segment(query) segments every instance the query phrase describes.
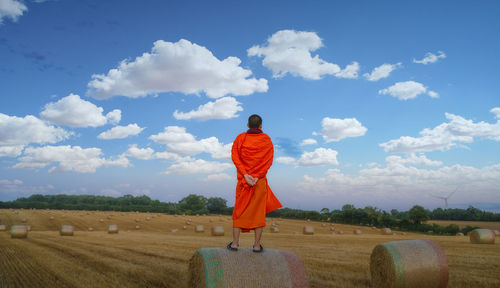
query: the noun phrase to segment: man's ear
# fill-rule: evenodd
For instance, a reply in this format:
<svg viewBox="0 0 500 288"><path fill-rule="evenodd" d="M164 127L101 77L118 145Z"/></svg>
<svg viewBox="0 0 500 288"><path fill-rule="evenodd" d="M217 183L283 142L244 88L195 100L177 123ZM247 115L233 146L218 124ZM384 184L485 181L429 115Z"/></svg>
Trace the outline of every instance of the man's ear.
<svg viewBox="0 0 500 288"><path fill-rule="evenodd" d="M246 128L250 128L248 122L246 126L248 127Z"/></svg>
<svg viewBox="0 0 500 288"><path fill-rule="evenodd" d="M259 129L262 129L262 123L259 127Z"/></svg>

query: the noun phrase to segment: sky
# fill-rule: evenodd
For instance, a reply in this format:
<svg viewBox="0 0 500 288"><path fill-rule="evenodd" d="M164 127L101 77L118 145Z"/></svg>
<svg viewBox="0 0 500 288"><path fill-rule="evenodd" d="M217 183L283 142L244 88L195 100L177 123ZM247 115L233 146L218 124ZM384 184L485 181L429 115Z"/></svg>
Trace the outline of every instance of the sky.
<svg viewBox="0 0 500 288"><path fill-rule="evenodd" d="M232 143L238 134L246 131L246 121L252 113L263 117L263 131L270 136L275 147L274 162L267 175L269 184L284 207L304 209L339 209L345 204L404 210L418 204L430 209L445 207L443 197L448 197L449 208L466 208L471 206L500 213L500 56L500 3L495 1L173 1L0 0L0 202L36 194L144 195L167 202L175 202L192 193L209 197L223 197L233 204L237 174L230 157Z"/></svg>

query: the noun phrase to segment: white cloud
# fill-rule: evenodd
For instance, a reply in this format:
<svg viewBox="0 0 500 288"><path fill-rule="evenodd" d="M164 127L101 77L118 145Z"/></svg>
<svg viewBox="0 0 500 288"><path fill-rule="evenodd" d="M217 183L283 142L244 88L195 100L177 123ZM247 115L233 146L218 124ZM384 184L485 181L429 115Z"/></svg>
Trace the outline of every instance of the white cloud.
<svg viewBox="0 0 500 288"><path fill-rule="evenodd" d="M442 195L444 190L447 195L458 186L463 188L453 197L463 197L463 202L472 201L488 201L498 196L498 187L500 187L500 164L479 168L461 165L445 166L438 168L418 168L407 164L405 165L387 165L387 167L376 167L360 170L358 174L351 175L342 173L339 169L328 169L323 177L313 177L305 175L303 180L298 184L298 188L309 195L323 196L327 199L333 196L342 203L364 202L368 205L376 205L375 200L387 206L401 205L403 203L410 206L427 201L427 205L431 200L434 204L437 199L430 198L429 194Z"/></svg>
<svg viewBox="0 0 500 288"><path fill-rule="evenodd" d="M330 165L338 165L337 156L338 152L329 148L318 148L311 152L304 152L299 159L297 163L301 166L309 166Z"/></svg>
<svg viewBox="0 0 500 288"><path fill-rule="evenodd" d="M46 143L55 143L69 138L72 134L61 128L49 125L45 122L31 115L28 115L23 118L14 116L11 116L0 113L0 157L8 156L11 157L19 156L25 146L31 143L43 144Z"/></svg>
<svg viewBox="0 0 500 288"><path fill-rule="evenodd" d="M310 138L302 140L303 141L299 144L302 146L311 145L316 145L317 143L317 141L315 139Z"/></svg>
<svg viewBox="0 0 500 288"><path fill-rule="evenodd" d="M217 159L229 159L231 151L232 143L224 145L218 141L217 137L211 137L198 140L191 134L186 132L186 128L177 126L169 126L165 127L165 131L149 137L152 140L158 143L166 145L170 152L186 155L194 155L202 153L207 153L211 154L211 157Z"/></svg>
<svg viewBox="0 0 500 288"><path fill-rule="evenodd" d="M218 174L211 174L201 180L205 182L213 182L226 181L234 179L236 179L225 173L220 173Z"/></svg>
<svg viewBox="0 0 500 288"><path fill-rule="evenodd" d="M325 117L322 121L322 128L321 132L314 132L313 135L322 135L322 136L326 142L333 142L339 141L345 138L352 137L357 137L362 136L367 132L367 128L362 125L356 118L349 118L341 119Z"/></svg>
<svg viewBox="0 0 500 288"><path fill-rule="evenodd" d="M18 17L22 15L24 12L28 10L26 6L26 5L19 1L15 0L0 0L0 24L2 24L4 18L9 18L13 21L17 21Z"/></svg>
<svg viewBox="0 0 500 288"><path fill-rule="evenodd" d="M417 63L426 65L430 63L434 63L438 61L438 59L443 58L443 59L446 58L446 54L444 52L440 51L438 51L438 55L436 55L430 52L426 53L425 57L424 58L420 60L416 60L414 57L413 62L416 63Z"/></svg>
<svg viewBox="0 0 500 288"><path fill-rule="evenodd" d="M379 94L384 94L384 95L388 94L392 96L401 100L406 100L415 98L421 94L428 93L429 97L435 98L439 97L439 94L433 91L429 90L421 83L413 81L407 81L405 82L398 82L393 85L389 87L378 91Z"/></svg>
<svg viewBox="0 0 500 288"><path fill-rule="evenodd" d="M490 110L490 112L496 115L494 116L498 119L500 119L500 107L496 107Z"/></svg>
<svg viewBox="0 0 500 288"><path fill-rule="evenodd" d="M154 154L154 158L158 159L162 159L170 161L181 162L191 161L194 159L188 156L184 157L183 157L176 153L165 151L163 152L157 152Z"/></svg>
<svg viewBox="0 0 500 288"><path fill-rule="evenodd" d="M227 95L247 95L257 92L266 92L268 88L267 79L248 78L253 74L251 70L245 69L240 66L241 60L236 57L229 57L221 61L214 56L208 49L183 39L175 43L159 40L155 42L151 53L144 53L131 62L125 60L121 62L118 68L109 70L108 75L96 74L92 76L93 80L89 82L87 94L97 99L104 99L119 95L134 98L144 97L150 94L165 92L179 92L187 94L197 94L204 92L208 97L217 98Z"/></svg>
<svg viewBox="0 0 500 288"><path fill-rule="evenodd" d="M322 40L315 32L311 32L290 30L282 30L275 33L267 39L267 44L264 46L255 45L247 50L248 56L255 56L264 57L262 64L273 72L273 77L278 78L284 77L288 73L308 79L315 80L321 79L322 75L332 75L341 78L357 78L357 74L359 69L359 65L356 61L349 65L343 70L340 69L339 65L322 60L318 55L312 56L311 52L315 51L323 46Z"/></svg>
<svg viewBox="0 0 500 288"><path fill-rule="evenodd" d="M454 114L444 113L449 122L443 123L431 129L427 128L420 132L421 137L417 137L403 136L398 139L391 140L380 145L387 152L400 152L404 153L425 152L440 150L442 151L447 150L459 143L473 143L474 137L490 139L496 141L500 141L500 120L493 124L487 123L482 121L477 123ZM495 113L495 108L490 111Z"/></svg>
<svg viewBox="0 0 500 288"><path fill-rule="evenodd" d="M296 159L292 157L285 156L283 157L277 157L275 160L277 163L290 165L295 164L296 164L297 160Z"/></svg>
<svg viewBox="0 0 500 288"><path fill-rule="evenodd" d="M81 99L79 95L71 94L68 96L63 98L56 102L52 102L45 105L44 109L40 114L41 118L48 121L59 125L63 125L73 127L95 127L102 126L108 123L118 123L121 118L121 110L114 110L108 113L106 116L102 114L103 112L103 108L99 107L88 101Z"/></svg>
<svg viewBox="0 0 500 288"><path fill-rule="evenodd" d="M11 180L5 179L0 179L0 185L14 185L12 186L18 185L22 185L23 183L24 182L18 179Z"/></svg>
<svg viewBox="0 0 500 288"><path fill-rule="evenodd" d="M115 160L102 158L102 151L98 148L82 148L78 146L67 146L46 146L37 148L29 147L24 150L24 155L18 159L18 163L14 165L14 168L34 169L43 168L52 164L57 163L57 164L49 169L49 173L58 172L64 172L73 171L81 173L94 173L96 169L102 166L112 166L129 167L129 160L123 156Z"/></svg>
<svg viewBox="0 0 500 288"><path fill-rule="evenodd" d="M374 68L372 72L363 74L363 76L368 79L366 80L373 81L377 81L381 79L389 77L390 73L394 70L402 66L402 63L398 62L400 63L392 64L382 64L381 66Z"/></svg>
<svg viewBox="0 0 500 288"><path fill-rule="evenodd" d="M400 156L394 156L396 155L386 157L386 162L388 167L393 167L397 165L404 165L409 164L419 166L440 166L444 163L442 162L428 159L425 155L418 155L418 156L413 153L411 153L405 158L404 158Z"/></svg>
<svg viewBox="0 0 500 288"><path fill-rule="evenodd" d="M181 120L197 119L201 121L205 121L211 119L229 119L234 118L240 116L236 113L243 110L240 104L235 98L231 97L224 97L217 100L213 102L209 102L203 105L199 106L197 110L193 110L187 113L175 111L173 115L176 119Z"/></svg>
<svg viewBox="0 0 500 288"><path fill-rule="evenodd" d="M154 154L154 150L151 148L139 148L138 149L137 144L132 144L129 148L124 154L124 155L143 160L148 160L153 158Z"/></svg>
<svg viewBox="0 0 500 288"><path fill-rule="evenodd" d="M219 173L234 166L232 164L213 161L207 161L200 159L196 160L176 163L171 165L166 171L165 174L174 174L183 175L190 174L211 173Z"/></svg>
<svg viewBox="0 0 500 288"><path fill-rule="evenodd" d="M101 133L97 136L100 139L108 140L113 139L121 139L126 138L130 136L137 135L142 132L145 128L143 128L139 127L135 122L134 124L130 124L126 126L116 126L108 130Z"/></svg>

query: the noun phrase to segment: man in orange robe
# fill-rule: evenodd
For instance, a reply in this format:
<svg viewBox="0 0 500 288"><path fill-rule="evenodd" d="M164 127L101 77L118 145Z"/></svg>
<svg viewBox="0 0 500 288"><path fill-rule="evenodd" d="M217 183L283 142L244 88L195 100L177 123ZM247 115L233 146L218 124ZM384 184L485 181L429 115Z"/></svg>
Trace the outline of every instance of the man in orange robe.
<svg viewBox="0 0 500 288"><path fill-rule="evenodd" d="M240 232L248 232L253 229L255 233L255 242L253 248L253 252L262 252L262 247L260 241L263 229L266 225L265 220L266 213L282 207L281 203L277 199L268 185L266 175L273 162L274 148L271 140L269 136L262 132L262 118L258 115L254 114L249 117L247 126L249 128L247 132L239 134L233 143L232 150L232 158L237 170L237 174L236 199L233 214L233 241L229 243L227 248L231 250L238 250Z"/></svg>

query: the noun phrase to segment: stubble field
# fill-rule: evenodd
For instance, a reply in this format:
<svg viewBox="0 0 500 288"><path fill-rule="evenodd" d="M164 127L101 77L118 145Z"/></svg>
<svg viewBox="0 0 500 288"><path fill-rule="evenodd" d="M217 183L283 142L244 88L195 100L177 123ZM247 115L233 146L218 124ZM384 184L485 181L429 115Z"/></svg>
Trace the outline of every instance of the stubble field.
<svg viewBox="0 0 500 288"><path fill-rule="evenodd" d="M0 287L187 287L188 262L196 249L204 247L224 247L231 239L231 220L229 216L176 216L144 213L26 210L0 210L0 224L5 224L9 229L11 225L31 225L32 229L27 239L11 239L8 232L0 232ZM444 249L449 265L449 287L500 287L500 245L478 245L470 244L468 237L450 236L434 236L408 233L404 235L396 231L396 235L380 235L380 231L367 227L334 224L336 232L332 232L329 224L323 227L324 223L282 219L268 219L268 228L273 222L280 228L280 233L270 233L267 227L263 236L263 247L292 251L300 258L306 269L310 287L370 287L369 259L372 250L377 244L390 241L416 239L430 239L435 241ZM60 236L58 232L62 224L75 226L75 236ZM215 237L209 234L212 225L222 225L226 230L225 236ZM252 247L253 233L242 235L241 247ZM303 225L315 226L316 235L301 235ZM107 234L107 224L117 224L120 229L119 234ZM486 228L500 229L500 223L479 223ZM194 233L194 225L204 225L205 233ZM353 229L361 229L362 235L353 235ZM192 219L191 225L185 225L187 219ZM345 234L336 234L341 229ZM88 231L88 227L92 227L94 231ZM136 224L141 227L136 231Z"/></svg>

